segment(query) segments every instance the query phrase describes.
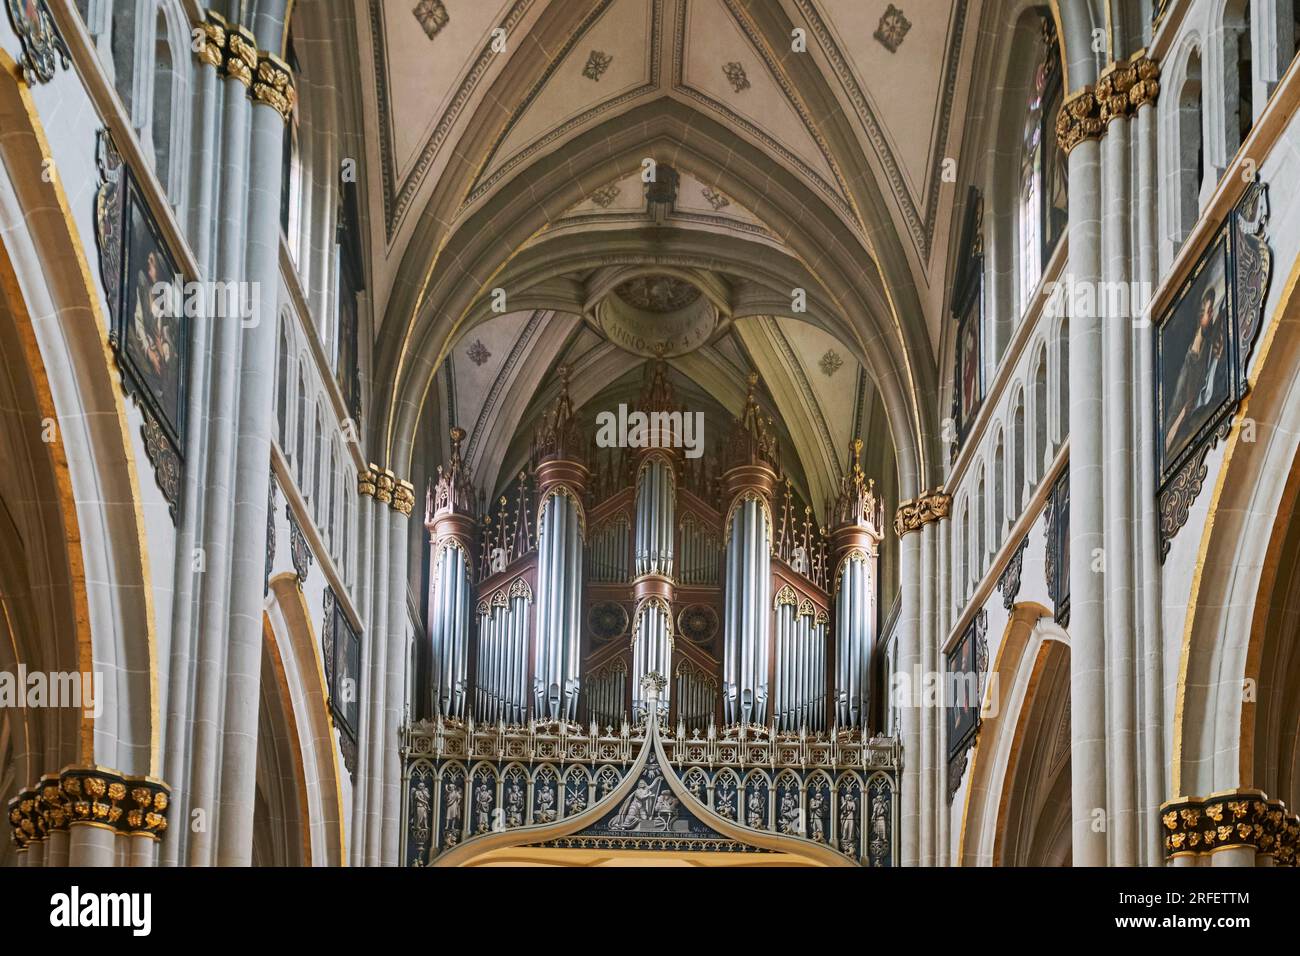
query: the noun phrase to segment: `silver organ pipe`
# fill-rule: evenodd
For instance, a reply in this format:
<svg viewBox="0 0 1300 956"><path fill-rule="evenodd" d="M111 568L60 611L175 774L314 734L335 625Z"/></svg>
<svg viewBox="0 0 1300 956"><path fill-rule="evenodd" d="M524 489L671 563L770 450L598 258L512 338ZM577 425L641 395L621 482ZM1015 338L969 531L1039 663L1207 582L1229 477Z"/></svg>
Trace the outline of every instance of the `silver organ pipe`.
<svg viewBox="0 0 1300 956"><path fill-rule="evenodd" d="M470 575L469 563L461 544L453 539L444 542L438 547L430 625L432 671L431 678L435 712L446 716L463 718L465 714L465 696L468 684L468 655L471 612Z"/></svg>
<svg viewBox="0 0 1300 956"><path fill-rule="evenodd" d="M869 673L871 645L873 641L874 609L872 600L870 567L865 554L853 553L843 561L837 580L836 605L836 712L839 726L862 727L869 712Z"/></svg>
<svg viewBox="0 0 1300 956"><path fill-rule="evenodd" d="M770 531L763 503L752 493L739 501L733 510L728 533L724 665L725 721L763 723L767 721L768 667L771 615L769 610L770 578Z"/></svg>
<svg viewBox="0 0 1300 956"><path fill-rule="evenodd" d="M573 721L576 717L578 689L578 640L580 631L582 556L581 506L567 486L557 486L543 495L540 507L538 558L538 609L533 688L534 713L541 719Z"/></svg>
<svg viewBox="0 0 1300 956"><path fill-rule="evenodd" d="M670 671L673 641L671 611L662 598L652 597L645 600L638 609L636 623L633 633L633 679L632 686L634 715L644 713L641 682L647 674L658 673L666 678ZM666 716L669 706L669 687L659 695L658 709L661 715Z"/></svg>

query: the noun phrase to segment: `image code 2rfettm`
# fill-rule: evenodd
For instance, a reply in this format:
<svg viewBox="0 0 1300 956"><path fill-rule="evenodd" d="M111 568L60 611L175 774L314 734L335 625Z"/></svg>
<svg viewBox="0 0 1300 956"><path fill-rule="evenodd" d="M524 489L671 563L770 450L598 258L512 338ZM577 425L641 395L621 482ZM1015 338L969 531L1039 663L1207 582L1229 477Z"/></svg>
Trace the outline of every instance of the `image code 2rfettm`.
<svg viewBox="0 0 1300 956"><path fill-rule="evenodd" d="M1175 0L3 0L0 37L0 795L8 826L0 866L22 868L17 930L140 938L236 934L200 902L248 890L314 917L272 932L331 939L343 913L400 925L435 899L482 899L489 926L523 896L520 868L622 869L664 902L724 898L655 879L662 867L779 877L806 900L814 878L860 889L889 913L957 879L978 914L1016 899L1019 924L1086 934L1168 929L1211 933L1282 924L1269 870L1294 868L1300 833L1300 591L1298 298L1300 1Z"/></svg>

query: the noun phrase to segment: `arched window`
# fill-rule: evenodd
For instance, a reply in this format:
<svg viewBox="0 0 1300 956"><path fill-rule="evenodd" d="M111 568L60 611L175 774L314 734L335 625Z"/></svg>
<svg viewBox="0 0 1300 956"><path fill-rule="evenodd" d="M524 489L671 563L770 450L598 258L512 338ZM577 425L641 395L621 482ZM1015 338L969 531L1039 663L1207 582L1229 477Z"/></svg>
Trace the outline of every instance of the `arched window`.
<svg viewBox="0 0 1300 956"><path fill-rule="evenodd" d="M988 535L987 534L986 486L983 468L981 465L976 486L975 505L975 527L974 531L975 557L973 564L973 580L977 583L982 576L986 564Z"/></svg>
<svg viewBox="0 0 1300 956"><path fill-rule="evenodd" d="M1018 245L1019 306L1023 313L1040 281L1044 270L1065 229L1068 214L1065 156L1056 143L1055 122L1063 99L1059 48L1053 20L1048 11L1039 13L1040 33L1029 85L1021 147L1018 211Z"/></svg>
<svg viewBox="0 0 1300 956"><path fill-rule="evenodd" d="M1040 347L1034 366L1033 389L1034 444L1033 452L1034 456L1031 472L1036 486L1049 465L1049 439L1048 378L1046 348Z"/></svg>
<svg viewBox="0 0 1300 956"><path fill-rule="evenodd" d="M1011 453L1012 466L1011 485L1011 506L1013 518L1023 506L1026 477L1026 459L1028 452L1026 445L1025 399L1023 390L1017 393L1013 407L1013 445Z"/></svg>
<svg viewBox="0 0 1300 956"><path fill-rule="evenodd" d="M288 435L288 397L290 361L288 330L282 326L280 341L277 382L277 408L278 438L282 449L287 449Z"/></svg>
<svg viewBox="0 0 1300 956"><path fill-rule="evenodd" d="M312 485L312 502L315 506L315 514L318 527L322 524L321 517L323 465L325 454L323 443L323 423L322 414L318 406L315 421L315 430L312 451L313 474Z"/></svg>
<svg viewBox="0 0 1300 956"><path fill-rule="evenodd" d="M170 197L173 185L170 174L173 104L175 73L165 13L160 9L156 13L154 43L155 55L151 128L155 173Z"/></svg>
<svg viewBox="0 0 1300 956"><path fill-rule="evenodd" d="M1223 27L1223 68L1224 110L1226 157L1230 158L1236 154L1249 135L1254 123L1254 77L1250 1L1246 0L1231 0L1225 5Z"/></svg>
<svg viewBox="0 0 1300 956"><path fill-rule="evenodd" d="M295 462L297 479L299 488L305 494L305 479L307 474L305 466L306 458L306 438L310 425L307 418L307 385L305 365L301 365L299 369L299 379L297 403L296 428L296 447Z"/></svg>
<svg viewBox="0 0 1300 956"><path fill-rule="evenodd" d="M1203 95L1200 51L1193 49L1188 58L1183 82L1178 94L1177 131L1177 221L1174 225L1174 250L1184 241L1199 216L1201 191L1205 175L1205 157L1203 127Z"/></svg>
<svg viewBox="0 0 1300 956"><path fill-rule="evenodd" d="M954 607L953 612L955 616L964 603L968 585L966 571L967 561L969 513L967 504L963 500L961 507L958 520L955 525L956 542L953 550L955 566L953 570L953 579L956 583Z"/></svg>
<svg viewBox="0 0 1300 956"><path fill-rule="evenodd" d="M304 262L301 252L302 228L300 217L302 200L303 174L300 146L299 110L295 109L291 113L285 125L282 159L282 170L280 220L282 229L295 263L302 269ZM293 75L297 77L300 71L291 31L287 31L286 61Z"/></svg>
<svg viewBox="0 0 1300 956"><path fill-rule="evenodd" d="M992 509L993 531L991 542L992 548L996 549L1003 534L1006 511L1005 446L1003 434L999 432L995 438L992 479Z"/></svg>
<svg viewBox="0 0 1300 956"><path fill-rule="evenodd" d="M133 0L114 4L111 23L110 48L112 56L115 88L128 116L133 116L134 94L134 69L136 61L136 4Z"/></svg>
<svg viewBox="0 0 1300 956"><path fill-rule="evenodd" d="M332 550L336 544L335 531L335 513L337 494L338 475L337 452L333 441L330 442L329 469L326 478L328 485L328 500L326 514L326 533L329 546Z"/></svg>
<svg viewBox="0 0 1300 956"><path fill-rule="evenodd" d="M351 586L352 582L352 571L350 553L352 510L352 497L351 490L355 485L355 481L352 477L350 470L346 470L343 476L341 528L341 570L345 583Z"/></svg>
<svg viewBox="0 0 1300 956"><path fill-rule="evenodd" d="M1069 318L1062 321L1058 335L1058 374L1057 385L1058 389L1057 400L1058 412L1054 451L1059 449L1070 432L1070 423L1069 382L1070 378L1069 357L1070 350L1069 333Z"/></svg>

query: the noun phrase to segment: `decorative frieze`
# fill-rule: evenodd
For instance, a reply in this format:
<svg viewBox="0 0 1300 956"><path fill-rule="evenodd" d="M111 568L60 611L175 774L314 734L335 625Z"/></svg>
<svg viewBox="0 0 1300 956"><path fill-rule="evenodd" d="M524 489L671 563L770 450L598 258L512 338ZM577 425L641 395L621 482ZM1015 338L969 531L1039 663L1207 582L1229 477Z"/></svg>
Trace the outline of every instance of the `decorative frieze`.
<svg viewBox="0 0 1300 956"><path fill-rule="evenodd" d="M927 524L949 517L952 497L939 489L924 494L916 499L901 502L896 511L894 526L896 534L900 538L913 531L918 530Z"/></svg>
<svg viewBox="0 0 1300 956"><path fill-rule="evenodd" d="M386 469L379 471L375 465L370 466L376 472L374 497L379 504L392 504L395 484L395 478L392 472Z"/></svg>
<svg viewBox="0 0 1300 956"><path fill-rule="evenodd" d="M413 485L404 478L396 482L393 489L391 504L392 509L408 518L412 513L415 500Z"/></svg>
<svg viewBox="0 0 1300 956"><path fill-rule="evenodd" d="M1065 100L1057 117L1056 129L1059 147L1067 154L1083 141L1100 139L1105 129L1100 107L1096 94L1091 86L1086 86Z"/></svg>

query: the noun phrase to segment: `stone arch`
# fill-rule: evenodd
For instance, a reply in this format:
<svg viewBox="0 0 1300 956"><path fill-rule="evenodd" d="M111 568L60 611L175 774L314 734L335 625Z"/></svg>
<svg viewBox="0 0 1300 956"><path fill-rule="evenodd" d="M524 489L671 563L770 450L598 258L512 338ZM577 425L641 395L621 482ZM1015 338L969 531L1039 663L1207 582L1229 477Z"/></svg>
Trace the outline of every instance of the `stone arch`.
<svg viewBox="0 0 1300 956"><path fill-rule="evenodd" d="M279 764L293 773L301 815L297 824L303 836L304 865L341 865L345 857L343 802L343 787L351 788L351 778L345 779L339 756L338 735L327 703L329 696L320 644L311 624L311 616L295 574L286 572L273 577L269 586L272 597L263 623L264 647L261 684L265 711L274 719L271 725L281 739L267 742L281 749ZM262 732L259 728L259 769L262 765Z"/></svg>
<svg viewBox="0 0 1300 956"><path fill-rule="evenodd" d="M1184 624L1181 664L1173 694L1172 795L1226 791L1270 777L1272 771L1258 763L1253 741L1266 728L1254 725L1261 709L1244 699L1243 686L1247 677L1259 680L1261 662L1278 653L1272 604L1281 598L1285 609L1290 522L1298 490L1296 464L1300 457L1300 324L1300 311L1293 296L1298 270L1293 270L1257 348L1249 388L1223 452L1213 451L1208 465L1219 473L1203 513L1198 506L1182 535L1199 526L1201 514L1205 514ZM1261 424L1254 441L1243 441L1240 424L1247 417ZM1189 545L1176 538L1175 549L1186 555Z"/></svg>
<svg viewBox="0 0 1300 956"><path fill-rule="evenodd" d="M22 352L40 389L42 416L58 420L57 441L48 446L53 475L48 487L62 510L60 537L69 567L75 614L68 619L65 634L76 635L77 652L63 656L74 670L102 672L103 714L91 725L84 721L71 748L79 762L101 764L123 773L162 776L160 706L153 680L159 661L147 524L134 448L136 438L108 345L107 316L74 214L60 181L45 182L40 175L50 148L20 70L7 53L0 51L0 123L7 132L0 145L0 266L5 302L23 341ZM118 426L90 428L108 422Z"/></svg>
<svg viewBox="0 0 1300 956"><path fill-rule="evenodd" d="M1043 816L1044 806L1060 810L1059 720L1065 719L1064 845L1069 846L1070 826L1068 703L1069 649L1067 635L1051 621L1052 611L1032 602L1014 606L987 677L981 723L963 782L965 795L956 855L957 864L985 866L1026 861L1036 850L1006 843L1011 819L1026 822L1032 833L1035 819L1050 819L1048 846L1057 847L1056 816Z"/></svg>

